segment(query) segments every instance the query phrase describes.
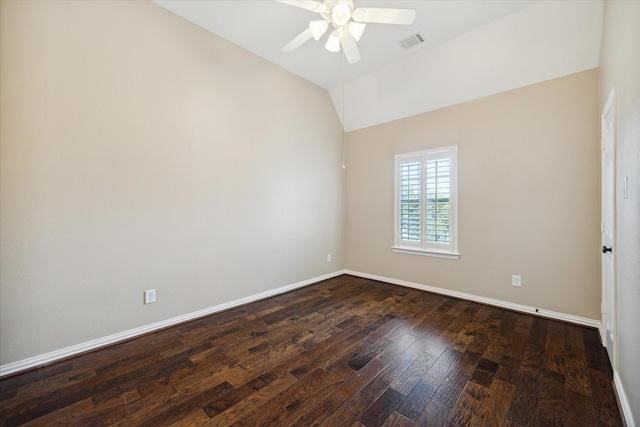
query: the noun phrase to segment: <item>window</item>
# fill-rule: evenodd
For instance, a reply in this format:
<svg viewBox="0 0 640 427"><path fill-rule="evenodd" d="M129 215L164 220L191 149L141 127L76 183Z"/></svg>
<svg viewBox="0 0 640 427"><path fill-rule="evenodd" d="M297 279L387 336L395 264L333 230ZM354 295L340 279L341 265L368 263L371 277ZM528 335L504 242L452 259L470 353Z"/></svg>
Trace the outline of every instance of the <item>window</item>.
<svg viewBox="0 0 640 427"><path fill-rule="evenodd" d="M396 252L404 252L451 258L460 258L457 249L457 184L456 180L457 158L457 147L442 148L413 153L396 155L395 160L396 171L395 200L395 241L392 249Z"/></svg>

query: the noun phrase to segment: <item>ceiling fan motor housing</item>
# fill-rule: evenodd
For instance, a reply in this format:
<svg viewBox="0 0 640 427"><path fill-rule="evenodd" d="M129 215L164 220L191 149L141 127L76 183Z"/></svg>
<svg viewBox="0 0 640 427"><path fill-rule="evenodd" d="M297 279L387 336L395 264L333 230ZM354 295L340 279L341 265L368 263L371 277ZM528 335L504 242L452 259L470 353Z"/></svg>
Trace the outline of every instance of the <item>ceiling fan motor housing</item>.
<svg viewBox="0 0 640 427"><path fill-rule="evenodd" d="M321 16L327 21L333 24L335 28L346 26L352 18L354 11L354 5L353 0L325 0L323 3L327 11L321 13Z"/></svg>
<svg viewBox="0 0 640 427"><path fill-rule="evenodd" d="M340 3L335 5L331 11L331 17L333 22L340 27L346 25L350 21L352 12L350 7L344 3Z"/></svg>

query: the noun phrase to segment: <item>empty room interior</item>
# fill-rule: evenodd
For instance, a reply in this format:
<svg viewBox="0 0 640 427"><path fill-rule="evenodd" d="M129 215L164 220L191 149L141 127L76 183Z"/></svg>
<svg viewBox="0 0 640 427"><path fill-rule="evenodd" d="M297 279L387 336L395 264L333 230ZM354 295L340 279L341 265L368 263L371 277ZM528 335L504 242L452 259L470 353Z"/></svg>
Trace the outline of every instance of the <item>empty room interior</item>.
<svg viewBox="0 0 640 427"><path fill-rule="evenodd" d="M640 0L422 1L418 0L232 1L41 1L0 0L0 425L434 426L637 425L640 415Z"/></svg>

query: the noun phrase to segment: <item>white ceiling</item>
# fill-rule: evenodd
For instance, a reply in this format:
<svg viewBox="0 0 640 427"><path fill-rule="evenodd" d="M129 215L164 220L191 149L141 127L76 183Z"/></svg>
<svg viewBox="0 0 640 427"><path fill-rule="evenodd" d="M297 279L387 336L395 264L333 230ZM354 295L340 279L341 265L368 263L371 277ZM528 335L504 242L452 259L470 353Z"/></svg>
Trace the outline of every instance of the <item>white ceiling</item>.
<svg viewBox="0 0 640 427"><path fill-rule="evenodd" d="M415 9L418 17L411 26L368 24L364 34L358 44L362 57L360 63L348 64L341 53L330 53L324 47L324 38L319 41L310 40L292 53L283 53L281 48L307 27L309 21L319 17L313 12L270 0L152 0L157 4L273 63L329 91L345 129L349 131L408 116L596 67L598 66L602 18L602 0L355 0L357 7L386 7ZM425 35L428 42L406 51L397 43L418 31Z"/></svg>
<svg viewBox="0 0 640 427"><path fill-rule="evenodd" d="M292 53L283 53L281 48L307 27L310 20L320 19L319 14L271 0L153 0L158 4L194 23L319 86L329 90L416 53L473 30L533 4L539 0L356 0L356 7L386 7L416 9L417 17L413 25L368 24L363 36L358 44L362 57L358 63L342 66L342 53L332 53L323 48L328 32L320 41L310 40ZM428 42L407 51L400 47L399 41L417 32L422 32Z"/></svg>

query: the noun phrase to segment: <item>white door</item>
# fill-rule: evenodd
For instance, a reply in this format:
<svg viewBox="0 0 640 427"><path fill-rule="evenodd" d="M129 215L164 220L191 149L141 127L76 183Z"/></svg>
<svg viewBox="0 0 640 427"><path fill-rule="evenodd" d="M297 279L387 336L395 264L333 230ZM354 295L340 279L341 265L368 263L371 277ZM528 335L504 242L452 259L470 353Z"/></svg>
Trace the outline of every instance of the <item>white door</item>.
<svg viewBox="0 0 640 427"><path fill-rule="evenodd" d="M601 155L601 221L602 263L602 336L603 344L607 350L613 369L616 370L616 297L615 258L616 254L615 237L616 218L615 213L615 179L616 175L615 166L615 94L613 89L603 110L601 124L602 128Z"/></svg>

